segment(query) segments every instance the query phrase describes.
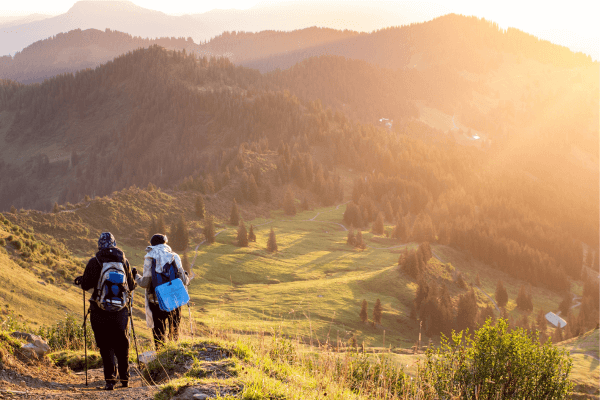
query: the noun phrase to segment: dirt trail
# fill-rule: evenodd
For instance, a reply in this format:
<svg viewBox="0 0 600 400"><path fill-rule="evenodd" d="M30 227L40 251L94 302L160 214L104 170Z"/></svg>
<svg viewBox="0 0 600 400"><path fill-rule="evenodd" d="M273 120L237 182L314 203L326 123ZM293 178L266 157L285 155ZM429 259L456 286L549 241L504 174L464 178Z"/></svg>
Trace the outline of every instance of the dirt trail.
<svg viewBox="0 0 600 400"><path fill-rule="evenodd" d="M24 365L14 369L3 369L0 373L0 395L6 398L14 398L70 400L78 399L103 400L123 399L132 400L152 399L157 389L153 387L143 386L142 381L137 372L137 367L131 364L130 388L117 388L113 391L102 390L105 383L102 368L88 371L88 386L85 385L85 372L75 372L44 363L40 363L26 366Z"/></svg>

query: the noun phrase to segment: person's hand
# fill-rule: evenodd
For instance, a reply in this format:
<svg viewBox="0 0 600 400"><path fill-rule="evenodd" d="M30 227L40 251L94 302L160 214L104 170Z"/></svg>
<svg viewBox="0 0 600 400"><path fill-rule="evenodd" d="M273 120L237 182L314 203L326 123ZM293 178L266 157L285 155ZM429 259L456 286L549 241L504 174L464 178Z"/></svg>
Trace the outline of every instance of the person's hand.
<svg viewBox="0 0 600 400"><path fill-rule="evenodd" d="M132 268L132 273L134 280L138 274L138 272L136 268L134 268L136 267Z"/></svg>
<svg viewBox="0 0 600 400"><path fill-rule="evenodd" d="M83 277L84 276L79 276L74 279L74 284L80 286L81 286L82 281Z"/></svg>

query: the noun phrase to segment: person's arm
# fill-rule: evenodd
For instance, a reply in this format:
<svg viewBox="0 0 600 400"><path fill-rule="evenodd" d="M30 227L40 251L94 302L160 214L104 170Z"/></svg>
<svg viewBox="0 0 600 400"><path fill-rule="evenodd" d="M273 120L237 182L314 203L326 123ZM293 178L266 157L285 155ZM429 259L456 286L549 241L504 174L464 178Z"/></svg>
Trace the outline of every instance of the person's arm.
<svg viewBox="0 0 600 400"><path fill-rule="evenodd" d="M185 272L182 266L181 260L178 254L174 254L175 263L176 263L178 271L179 278L180 278L185 286L188 286L190 281L189 276Z"/></svg>
<svg viewBox="0 0 600 400"><path fill-rule="evenodd" d="M134 290L136 286L136 281L135 281L133 276L131 267L128 260L124 257L124 263L126 275L127 283L130 291Z"/></svg>
<svg viewBox="0 0 600 400"><path fill-rule="evenodd" d="M95 289L98 283L100 273L100 269L99 264L95 257L89 260L84 271L81 284L82 289L85 290Z"/></svg>
<svg viewBox="0 0 600 400"><path fill-rule="evenodd" d="M144 266L142 275L138 274L136 275L135 280L138 285L143 288L147 288L151 286L152 280L151 268L152 264L152 259L148 257L144 257Z"/></svg>

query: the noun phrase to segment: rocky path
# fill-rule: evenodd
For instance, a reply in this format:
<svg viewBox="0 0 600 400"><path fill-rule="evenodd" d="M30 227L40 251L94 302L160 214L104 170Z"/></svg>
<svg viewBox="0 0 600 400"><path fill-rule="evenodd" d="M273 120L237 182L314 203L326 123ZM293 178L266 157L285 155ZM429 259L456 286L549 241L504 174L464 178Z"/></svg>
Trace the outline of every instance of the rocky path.
<svg viewBox="0 0 600 400"><path fill-rule="evenodd" d="M105 382L101 368L88 371L88 386L85 385L85 372L76 373L65 368L60 368L44 363L20 368L3 369L0 373L0 398L13 398L70 400L77 399L106 400L119 399L138 400L152 399L157 389L143 384L135 366L131 366L130 388L117 388L111 392L103 390Z"/></svg>

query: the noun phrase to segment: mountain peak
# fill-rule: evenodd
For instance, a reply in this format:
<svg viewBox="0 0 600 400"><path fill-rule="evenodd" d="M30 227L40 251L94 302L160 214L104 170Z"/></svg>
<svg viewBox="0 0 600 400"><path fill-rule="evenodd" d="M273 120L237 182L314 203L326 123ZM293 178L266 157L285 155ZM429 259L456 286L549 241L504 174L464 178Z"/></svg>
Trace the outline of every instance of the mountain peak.
<svg viewBox="0 0 600 400"><path fill-rule="evenodd" d="M80 14L81 13L92 13L121 12L119 13L129 12L149 14L164 14L161 12L148 9L139 6L130 1L124 0L83 0L77 2L68 10L67 14L74 13Z"/></svg>

